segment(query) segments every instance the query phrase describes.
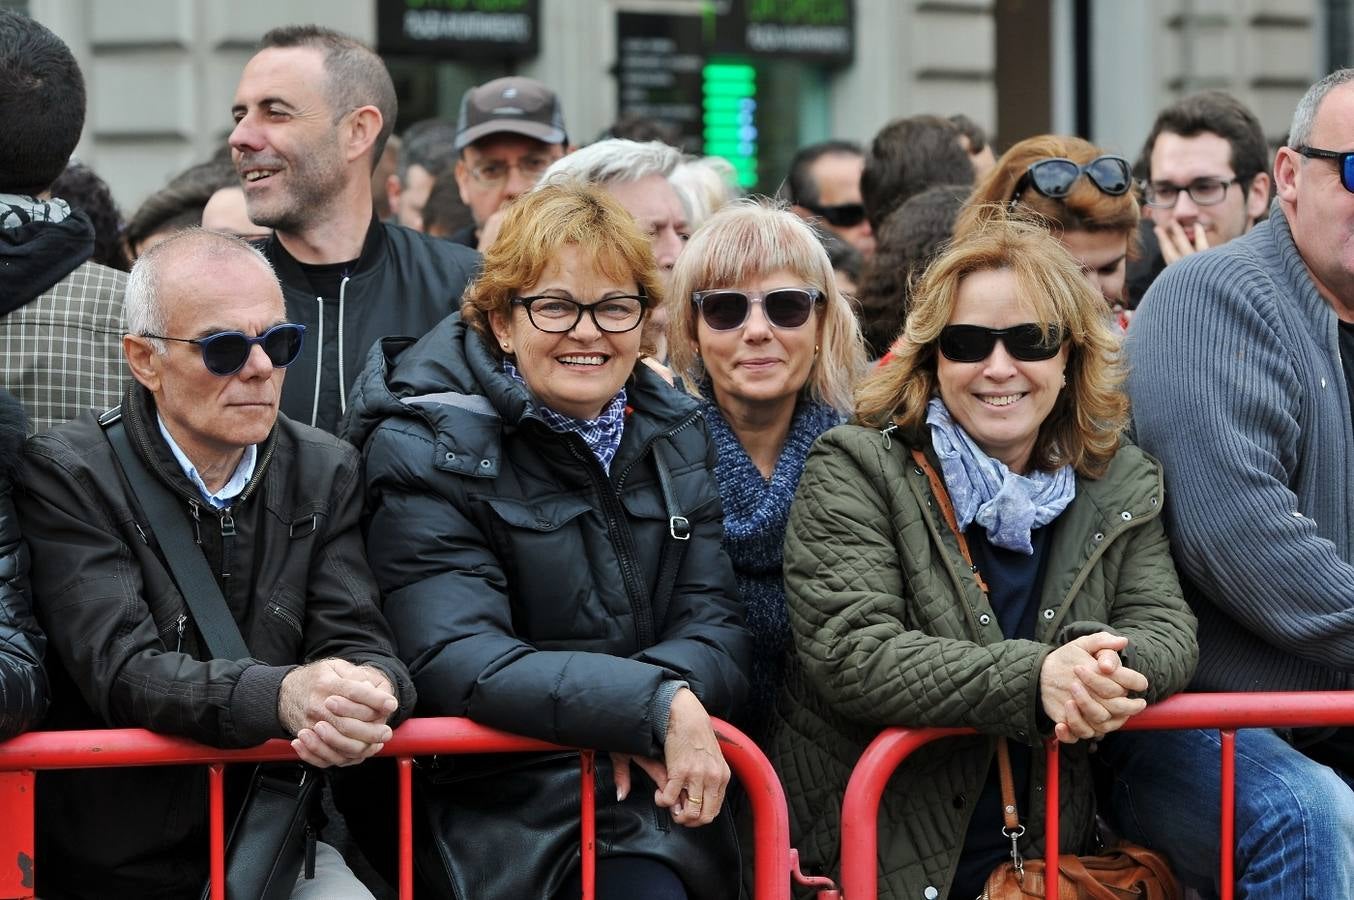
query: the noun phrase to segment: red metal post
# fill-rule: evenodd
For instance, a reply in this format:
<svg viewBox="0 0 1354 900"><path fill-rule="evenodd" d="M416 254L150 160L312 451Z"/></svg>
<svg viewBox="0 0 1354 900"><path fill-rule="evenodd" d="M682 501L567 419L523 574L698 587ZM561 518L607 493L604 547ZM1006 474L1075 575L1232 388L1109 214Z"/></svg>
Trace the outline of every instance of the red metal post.
<svg viewBox="0 0 1354 900"><path fill-rule="evenodd" d="M209 787L209 833L210 837L209 858L210 895L211 900L225 900L225 838L224 815L224 780L225 764L217 762L208 765Z"/></svg>
<svg viewBox="0 0 1354 900"><path fill-rule="evenodd" d="M1059 799L1059 767L1060 763L1059 742L1053 737L1046 741L1046 765L1045 788L1046 792L1045 831L1046 856L1045 863L1045 900L1059 900L1060 886L1058 859L1060 851L1059 844L1059 824L1060 820Z"/></svg>
<svg viewBox="0 0 1354 900"><path fill-rule="evenodd" d="M581 900L594 900L596 887L595 796L595 760L593 751L584 751L580 753L581 785Z"/></svg>
<svg viewBox="0 0 1354 900"><path fill-rule="evenodd" d="M35 774L33 770L0 772L0 898L7 900L33 897L35 888L34 854L35 842L34 814Z"/></svg>
<svg viewBox="0 0 1354 900"><path fill-rule="evenodd" d="M787 802L780 780L766 756L746 735L728 723L716 720L712 723L721 743L721 750L734 775L741 783L751 804L754 822L754 897L758 900L790 900L790 837Z"/></svg>
<svg viewBox="0 0 1354 900"><path fill-rule="evenodd" d="M414 892L413 858L412 807L412 770L413 760L405 755L397 759L399 834L398 884L399 900L413 900Z"/></svg>
<svg viewBox="0 0 1354 900"><path fill-rule="evenodd" d="M1220 876L1221 900L1232 900L1234 894L1235 822L1235 730L1223 729L1220 734L1221 744Z"/></svg>

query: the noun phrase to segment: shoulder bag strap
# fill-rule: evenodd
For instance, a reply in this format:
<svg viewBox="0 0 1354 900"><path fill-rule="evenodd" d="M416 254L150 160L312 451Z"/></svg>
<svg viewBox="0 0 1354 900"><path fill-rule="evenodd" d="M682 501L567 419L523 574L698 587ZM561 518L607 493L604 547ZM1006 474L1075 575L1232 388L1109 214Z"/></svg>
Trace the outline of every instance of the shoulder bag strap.
<svg viewBox="0 0 1354 900"><path fill-rule="evenodd" d="M208 565L201 548L190 539L191 529L181 503L160 481L153 477L131 445L119 412L115 418L110 412L99 419L106 436L133 491L144 511L174 579L213 658L238 660L250 658L250 653Z"/></svg>
<svg viewBox="0 0 1354 900"><path fill-rule="evenodd" d="M668 605L673 592L683 557L691 536L690 522L682 515L672 483L670 470L667 461L668 438L662 438L653 445L654 460L669 526L669 540L665 542L661 553L658 577L653 597L653 605L656 628L660 628L665 619Z"/></svg>

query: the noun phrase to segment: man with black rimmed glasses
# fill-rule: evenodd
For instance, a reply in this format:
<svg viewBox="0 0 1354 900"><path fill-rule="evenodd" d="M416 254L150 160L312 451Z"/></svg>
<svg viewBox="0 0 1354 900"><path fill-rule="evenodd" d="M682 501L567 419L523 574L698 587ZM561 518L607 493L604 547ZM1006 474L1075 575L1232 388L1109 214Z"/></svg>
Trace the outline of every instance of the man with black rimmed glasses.
<svg viewBox="0 0 1354 900"><path fill-rule="evenodd" d="M801 148L792 159L783 190L793 212L811 223L836 235L858 250L863 257L871 257L875 249L875 239L872 227L865 214L860 184L865 158L860 146L850 141L829 140Z"/></svg>
<svg viewBox="0 0 1354 900"><path fill-rule="evenodd" d="M349 37L316 25L282 27L268 32L241 75L231 111L236 125L229 139L251 221L274 230L262 248L283 282L290 320L307 326L310 333L281 400L287 416L334 433L346 411L348 394L370 346L381 337L398 334L419 337L459 306L462 291L478 263L477 255L463 247L378 220L374 211L371 176L395 123L398 102L386 65L371 49Z"/></svg>
<svg viewBox="0 0 1354 900"><path fill-rule="evenodd" d="M98 417L93 411L28 441L27 477L18 508L32 556L31 576L36 612L50 639L54 703L46 724L53 728L139 727L229 749L289 737L300 760L321 767L352 765L376 753L413 706L414 689L377 606L379 593L365 559L360 533L360 462L349 444L278 415L285 368L296 361L306 330L287 320L280 285L262 254L237 238L195 229L176 235L140 257L129 278L124 352L133 377L120 407ZM50 897L197 897L207 876L206 772L198 766L42 773L38 820L38 893ZM218 590L217 609L237 627L248 656L223 659L201 614L205 591L172 566L186 553L195 553ZM371 898L332 848L318 844L313 880L298 876L293 897ZM182 549L172 550L174 533L188 537ZM114 450L120 428L128 458Z"/></svg>
<svg viewBox="0 0 1354 900"><path fill-rule="evenodd" d="M1261 125L1252 111L1236 98L1222 91L1205 91L1188 96L1160 111L1138 159L1137 170L1141 175L1146 235L1158 248L1130 266L1130 286L1134 297L1139 299L1165 266L1205 249L1221 245L1249 231L1266 213L1270 200L1271 180L1267 170L1269 151Z"/></svg>
<svg viewBox="0 0 1354 900"><path fill-rule="evenodd" d="M1167 525L1185 591L1198 618L1200 656L1191 691L1349 691L1354 678L1354 392L1354 68L1336 71L1310 88L1296 109L1288 141L1274 159L1275 202L1267 220L1225 245L1171 264L1149 290L1128 333L1129 389L1139 445L1162 461L1168 491ZM1236 733L1236 898L1354 897L1354 729L1245 729ZM1165 851L1183 880L1209 895L1219 889L1219 734L1193 730L1112 736L1103 751L1116 770L1115 814L1124 835Z"/></svg>

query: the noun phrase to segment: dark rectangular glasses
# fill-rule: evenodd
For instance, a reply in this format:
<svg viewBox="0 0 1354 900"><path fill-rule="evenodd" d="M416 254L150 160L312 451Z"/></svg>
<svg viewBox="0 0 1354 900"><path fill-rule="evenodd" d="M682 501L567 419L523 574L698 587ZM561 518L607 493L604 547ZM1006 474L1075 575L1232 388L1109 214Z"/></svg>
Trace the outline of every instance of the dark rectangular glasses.
<svg viewBox="0 0 1354 900"><path fill-rule="evenodd" d="M1042 159L1032 163L1017 182L1010 203L1015 204L1026 189L1032 187L1036 192L1053 199L1064 199L1071 191L1078 178L1084 175L1104 194L1117 197L1128 192L1132 185L1131 166L1123 157L1112 155L1102 155L1081 166L1070 159L1058 157Z"/></svg>
<svg viewBox="0 0 1354 900"><path fill-rule="evenodd" d="M813 206L805 205L805 208L820 217L830 225L837 227L847 228L859 225L865 218L865 210L863 204L857 203L829 206Z"/></svg>
<svg viewBox="0 0 1354 900"><path fill-rule="evenodd" d="M260 346L275 368L285 368L295 361L302 348L305 326L300 324L286 323L273 326L258 336L252 337L237 331L224 331L193 340L152 334L142 335L146 337L197 345L200 350L205 367L215 376L232 376L244 367L254 345Z"/></svg>
<svg viewBox="0 0 1354 900"><path fill-rule="evenodd" d="M1049 325L1046 336L1043 325L1035 323L1025 323L1002 329L993 329L976 325L948 325L942 329L939 339L939 351L949 360L962 363L980 362L988 358L999 339L1012 358L1023 361L1038 361L1050 359L1058 353L1064 336L1062 328L1056 325Z"/></svg>
<svg viewBox="0 0 1354 900"><path fill-rule="evenodd" d="M692 302L698 309L706 325L713 331L726 331L740 328L746 323L754 303L760 302L768 322L774 327L788 329L801 327L807 322L815 305L821 301L823 293L813 288L786 287L763 292L749 292L727 289L718 289L692 293Z"/></svg>
<svg viewBox="0 0 1354 900"><path fill-rule="evenodd" d="M1307 158L1332 160L1336 162L1342 187L1348 192L1354 193L1354 151L1334 151L1315 148L1304 145L1292 148L1299 154Z"/></svg>

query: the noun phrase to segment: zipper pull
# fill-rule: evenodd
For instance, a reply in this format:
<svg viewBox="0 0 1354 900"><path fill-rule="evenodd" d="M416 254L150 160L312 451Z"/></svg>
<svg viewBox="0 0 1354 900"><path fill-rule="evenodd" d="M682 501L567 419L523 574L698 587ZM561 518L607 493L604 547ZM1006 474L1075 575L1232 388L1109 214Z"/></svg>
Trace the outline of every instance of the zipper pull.
<svg viewBox="0 0 1354 900"><path fill-rule="evenodd" d="M306 827L305 836L304 867L304 877L308 880L314 879L316 862L316 834L313 825L308 823Z"/></svg>
<svg viewBox="0 0 1354 900"><path fill-rule="evenodd" d="M189 501L190 514L193 521L194 540L198 546L202 546L202 539L200 527L200 509L197 501Z"/></svg>
<svg viewBox="0 0 1354 900"><path fill-rule="evenodd" d="M180 614L176 622L177 638L178 638L175 652L182 652L182 645L187 619L186 614Z"/></svg>
<svg viewBox="0 0 1354 900"><path fill-rule="evenodd" d="M220 520L221 533L223 537L230 537L236 535L236 530L230 507L226 507L221 511Z"/></svg>
<svg viewBox="0 0 1354 900"><path fill-rule="evenodd" d="M134 526L139 536L143 543L149 546L150 542L146 533L140 525L134 522Z"/></svg>

